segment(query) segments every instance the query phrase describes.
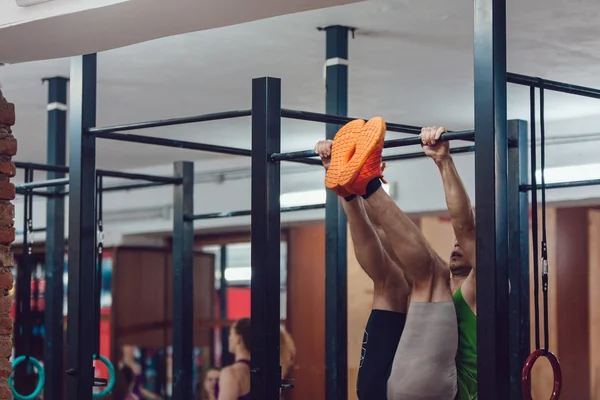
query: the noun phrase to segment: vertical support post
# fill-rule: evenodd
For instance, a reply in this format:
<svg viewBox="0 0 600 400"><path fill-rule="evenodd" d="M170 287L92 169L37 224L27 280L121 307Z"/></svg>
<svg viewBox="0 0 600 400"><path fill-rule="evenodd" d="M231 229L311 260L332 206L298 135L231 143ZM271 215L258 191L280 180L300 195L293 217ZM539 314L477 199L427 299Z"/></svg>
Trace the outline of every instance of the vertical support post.
<svg viewBox="0 0 600 400"><path fill-rule="evenodd" d="M31 356L32 350L31 340L33 324L33 317L30 306L31 302L32 270L34 260L29 251L32 216L32 209L33 195L27 191L24 196L23 231L22 254L19 261L18 268L16 297L15 340L15 356ZM30 370L23 362L15 369L15 388L20 393L26 393L32 390L31 385L31 375ZM28 183L33 181L34 171L28 168L24 169L24 182Z"/></svg>
<svg viewBox="0 0 600 400"><path fill-rule="evenodd" d="M477 241L477 298L478 388L480 400L505 400L509 398L509 367L508 252L507 173L508 146L507 139L506 68L506 0L475 0L474 53L475 141L476 145L475 162Z"/></svg>
<svg viewBox="0 0 600 400"><path fill-rule="evenodd" d="M173 400L187 400L193 398L193 333L194 329L193 296L193 282L194 242L193 221L187 217L193 215L194 164L190 162L176 162L174 166L175 176L182 178L182 183L174 187L174 209L173 216L174 220L173 241L173 325Z"/></svg>
<svg viewBox="0 0 600 400"><path fill-rule="evenodd" d="M348 399L347 358L347 220L338 196L327 190L325 218L326 234L326 282L325 317L326 347L326 400ZM334 115L347 116L348 110L348 34L351 28L343 26L331 26L326 28L326 113ZM333 140L340 127L340 125L326 124L326 138Z"/></svg>
<svg viewBox="0 0 600 400"><path fill-rule="evenodd" d="M508 153L508 183L509 245L511 249L519 249L519 251L510 251L508 260L511 289L509 299L510 319L509 323L510 337L510 400L518 400L522 399L521 390L521 372L524 364L530 352L530 335L529 316L530 312L529 285L529 200L527 191L520 191L519 186L528 182L528 157L527 122L522 120L509 120L507 133L509 146Z"/></svg>
<svg viewBox="0 0 600 400"><path fill-rule="evenodd" d="M251 395L252 399L278 399L280 394L281 372L279 352L280 306L280 162L269 162L270 153L280 153L281 135L281 79L265 77L252 80L252 173L251 258L252 264L251 297L252 339Z"/></svg>
<svg viewBox="0 0 600 400"><path fill-rule="evenodd" d="M67 400L92 400L94 374L93 361L94 342L89 330L94 324L94 315L91 311L94 306L94 291L89 289L94 287L95 273L96 221L95 201L96 197L96 168L95 164L96 150L95 136L87 134L87 130L96 125L96 103L97 57L95 53L72 58L71 62L70 83L71 94L69 164L69 206L68 291L67 360Z"/></svg>
<svg viewBox="0 0 600 400"><path fill-rule="evenodd" d="M227 267L227 246L223 244L220 248L220 277L219 294L220 316L221 321L225 321L228 317L227 310L227 293L228 283L225 277L225 270ZM221 354L221 366L225 366L231 363L232 359L231 355L229 352L228 340L229 334L229 328L225 326L221 325L220 331L221 333L221 345L222 349Z"/></svg>
<svg viewBox="0 0 600 400"><path fill-rule="evenodd" d="M60 400L64 398L63 391L64 369L64 349L63 308L64 288L63 279L65 251L65 202L63 193L66 189L62 186L48 187L48 191L56 195L47 199L46 210L45 274L46 281L44 322L45 326L44 349L44 366L47 379L44 388L44 398L48 400ZM66 165L67 115L67 88L68 78L60 77L54 77L43 80L48 82L47 129L47 165ZM65 178L64 172L47 172L47 180Z"/></svg>

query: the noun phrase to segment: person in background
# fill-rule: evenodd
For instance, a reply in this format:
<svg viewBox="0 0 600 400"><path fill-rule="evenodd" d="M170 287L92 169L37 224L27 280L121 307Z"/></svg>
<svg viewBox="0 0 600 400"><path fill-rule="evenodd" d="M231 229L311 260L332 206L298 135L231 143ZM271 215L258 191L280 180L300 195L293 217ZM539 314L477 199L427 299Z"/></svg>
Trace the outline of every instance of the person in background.
<svg viewBox="0 0 600 400"><path fill-rule="evenodd" d="M215 393L215 388L218 383L220 375L220 370L216 368L210 368L206 371L203 383L202 395L201 400L217 400Z"/></svg>
<svg viewBox="0 0 600 400"><path fill-rule="evenodd" d="M140 400L140 398L133 393L133 389L135 384L135 375L130 367L126 366L121 366L116 372L116 379L114 387L111 394L113 400Z"/></svg>
<svg viewBox="0 0 600 400"><path fill-rule="evenodd" d="M242 318L235 322L230 329L229 340L229 349L235 358L235 362L231 365L223 369L218 382L215 386L215 396L217 400L250 400L250 363L251 345L252 341L251 336L251 323L249 318Z"/></svg>
<svg viewBox="0 0 600 400"><path fill-rule="evenodd" d="M284 329L286 328L281 327L280 332L280 363L282 370L282 379L287 378L294 364L296 355L296 348L293 339L289 333Z"/></svg>
<svg viewBox="0 0 600 400"><path fill-rule="evenodd" d="M141 400L163 400L160 396L147 390L143 386L142 367L135 359L135 350L134 346L128 345L124 345L122 348L122 357L119 363L120 369L126 366L131 369L134 375L134 379L133 394L137 396Z"/></svg>

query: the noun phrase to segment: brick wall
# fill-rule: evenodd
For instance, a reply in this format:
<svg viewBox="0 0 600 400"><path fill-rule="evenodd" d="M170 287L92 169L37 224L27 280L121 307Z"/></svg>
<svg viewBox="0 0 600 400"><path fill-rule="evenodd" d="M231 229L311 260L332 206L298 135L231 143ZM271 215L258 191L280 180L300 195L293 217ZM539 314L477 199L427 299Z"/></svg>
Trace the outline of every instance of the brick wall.
<svg viewBox="0 0 600 400"><path fill-rule="evenodd" d="M7 381L12 369L9 359L12 351L12 336L13 322L10 316L12 301L9 291L13 285L13 276L10 269L14 266L14 263L10 247L15 238L14 217L14 206L10 201L15 199L15 188L9 179L15 176L16 170L12 158L17 152L17 143L12 134L11 127L15 122L15 113L14 104L7 102L0 89L0 399L11 399L11 391L8 386Z"/></svg>

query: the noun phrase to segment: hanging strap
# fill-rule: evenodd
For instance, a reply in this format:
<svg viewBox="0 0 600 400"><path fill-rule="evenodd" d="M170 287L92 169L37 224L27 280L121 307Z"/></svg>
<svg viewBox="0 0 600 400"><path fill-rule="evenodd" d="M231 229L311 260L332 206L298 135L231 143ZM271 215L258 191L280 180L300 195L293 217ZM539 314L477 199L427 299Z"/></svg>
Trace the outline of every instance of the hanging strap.
<svg viewBox="0 0 600 400"><path fill-rule="evenodd" d="M544 81L539 79L540 93L540 165L542 230L541 251L542 277L544 340L544 348L540 347L539 283L538 242L537 191L536 169L537 165L536 155L535 120L535 88L530 86L531 128L531 167L532 201L532 225L534 292L535 332L536 349L527 359L522 371L522 394L524 400L532 400L531 391L531 372L536 361L541 357L547 358L553 368L554 378L553 389L550 400L559 399L562 386L562 373L559 361L555 355L549 351L548 287L548 263L547 240L545 177L545 124Z"/></svg>

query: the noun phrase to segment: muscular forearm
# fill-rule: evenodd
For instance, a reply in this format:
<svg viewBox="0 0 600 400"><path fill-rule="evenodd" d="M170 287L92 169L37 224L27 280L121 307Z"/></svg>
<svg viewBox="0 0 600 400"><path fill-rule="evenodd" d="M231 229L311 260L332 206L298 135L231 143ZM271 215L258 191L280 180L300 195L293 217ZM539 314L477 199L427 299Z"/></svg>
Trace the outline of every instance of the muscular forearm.
<svg viewBox="0 0 600 400"><path fill-rule="evenodd" d="M474 231L475 225L474 217L472 212L470 200L462 181L457 171L454 163L450 155L440 160L435 161L440 171L443 183L447 206L457 238L460 243L460 237Z"/></svg>

